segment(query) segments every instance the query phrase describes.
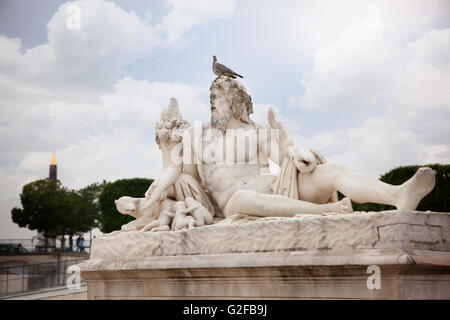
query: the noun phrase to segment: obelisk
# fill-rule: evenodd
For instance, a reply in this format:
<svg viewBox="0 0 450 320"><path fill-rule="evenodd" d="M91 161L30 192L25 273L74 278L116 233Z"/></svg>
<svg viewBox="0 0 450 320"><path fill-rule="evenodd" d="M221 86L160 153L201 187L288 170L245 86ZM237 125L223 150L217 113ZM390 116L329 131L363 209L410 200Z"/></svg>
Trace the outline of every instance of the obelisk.
<svg viewBox="0 0 450 320"><path fill-rule="evenodd" d="M53 152L49 168L49 179L55 181L56 183L57 179L57 167L55 153Z"/></svg>

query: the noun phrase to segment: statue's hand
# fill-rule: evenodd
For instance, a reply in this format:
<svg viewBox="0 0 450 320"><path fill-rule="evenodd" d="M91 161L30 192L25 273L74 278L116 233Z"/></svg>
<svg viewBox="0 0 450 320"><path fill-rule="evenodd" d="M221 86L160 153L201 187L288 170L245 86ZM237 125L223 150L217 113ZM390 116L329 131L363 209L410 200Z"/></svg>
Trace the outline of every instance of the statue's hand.
<svg viewBox="0 0 450 320"><path fill-rule="evenodd" d="M311 172L312 171L316 168L317 164L317 160L313 153L308 149L301 148L297 148L295 151L294 162L298 170L303 173Z"/></svg>
<svg viewBox="0 0 450 320"><path fill-rule="evenodd" d="M296 151L293 145L291 145L287 147L287 153L289 157L295 159L296 157Z"/></svg>

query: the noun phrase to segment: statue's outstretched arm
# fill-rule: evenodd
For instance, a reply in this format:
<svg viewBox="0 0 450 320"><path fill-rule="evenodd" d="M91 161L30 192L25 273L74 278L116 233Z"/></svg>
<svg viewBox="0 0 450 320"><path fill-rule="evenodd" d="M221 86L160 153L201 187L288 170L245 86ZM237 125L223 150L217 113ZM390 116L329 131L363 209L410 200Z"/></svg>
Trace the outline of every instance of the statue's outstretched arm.
<svg viewBox="0 0 450 320"><path fill-rule="evenodd" d="M279 131L279 140L280 146L286 147L289 146L293 146L293 142L287 131L281 122L277 121L275 117L275 112L272 107L269 107L268 114L268 120L269 124L272 129L278 129Z"/></svg>
<svg viewBox="0 0 450 320"><path fill-rule="evenodd" d="M269 124L272 129L278 129L279 131L278 137L279 137L278 145L279 147L279 165L281 166L286 156L288 156L293 159L295 164L297 168L300 172L310 172L316 168L317 164L326 163L323 157L319 152L305 148L295 148L292 140L287 131L281 122L277 121L275 117L275 112L273 108L269 108L268 113L268 120ZM272 155L268 154L272 161L276 161L270 156Z"/></svg>
<svg viewBox="0 0 450 320"><path fill-rule="evenodd" d="M159 201L162 200L161 197L164 191L165 191L174 183L181 173L181 166L171 166L166 169L158 180L159 181L154 181L157 183L155 188L154 188L149 196L149 199L141 206L141 211L144 211L152 206ZM147 192L146 195L147 197Z"/></svg>
<svg viewBox="0 0 450 320"><path fill-rule="evenodd" d="M284 127L282 123L276 120L275 115L275 111L270 107L268 111L268 121L270 129L274 129L279 131L275 135L271 134L271 139L275 138L275 141L271 141L270 145L268 145L268 140L264 141L260 141L260 146L265 154L273 161L278 165L281 166L286 155L290 155L293 157L294 153L293 142L287 131ZM273 150L274 147L278 150Z"/></svg>

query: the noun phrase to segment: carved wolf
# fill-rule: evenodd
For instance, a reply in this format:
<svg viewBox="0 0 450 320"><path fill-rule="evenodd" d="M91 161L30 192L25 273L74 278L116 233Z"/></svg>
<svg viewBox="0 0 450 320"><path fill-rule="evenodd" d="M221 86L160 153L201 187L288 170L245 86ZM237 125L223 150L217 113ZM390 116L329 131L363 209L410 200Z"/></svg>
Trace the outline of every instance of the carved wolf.
<svg viewBox="0 0 450 320"><path fill-rule="evenodd" d="M161 205L162 207L164 202L175 202L175 201L168 199L163 200L162 202L147 209L143 211L140 209L148 198L137 198L126 196L124 196L115 201L116 207L119 212L123 214L127 214L137 219L122 226L121 230L128 231L136 231L141 229L145 226L158 218L157 214L158 214Z"/></svg>

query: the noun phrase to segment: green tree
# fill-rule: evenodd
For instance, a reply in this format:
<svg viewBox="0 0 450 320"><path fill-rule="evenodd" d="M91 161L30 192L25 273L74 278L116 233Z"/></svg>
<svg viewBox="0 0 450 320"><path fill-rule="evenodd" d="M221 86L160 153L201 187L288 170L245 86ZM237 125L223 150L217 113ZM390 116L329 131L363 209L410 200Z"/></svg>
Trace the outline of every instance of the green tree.
<svg viewBox="0 0 450 320"><path fill-rule="evenodd" d="M104 184L92 184L78 191L70 190L61 186L59 181L55 182L51 180L46 179L35 181L24 186L21 196L22 208L12 208L12 220L21 227L26 227L32 230L36 230L44 234L47 243L48 238L55 238L60 235L61 241L61 250L64 250L65 240L65 234L71 237L77 233L86 232L98 225L100 215L99 212L98 199Z"/></svg>
<svg viewBox="0 0 450 320"><path fill-rule="evenodd" d="M99 226L100 217L99 198L106 181L101 182L103 183L95 183L88 186L77 191L72 191L69 195L69 205L71 209L68 212L67 220L69 220L68 226L66 233L69 237L69 244L73 243L72 237L78 233L88 232L94 228Z"/></svg>
<svg viewBox="0 0 450 320"><path fill-rule="evenodd" d="M435 187L427 196L422 199L417 208L420 211L425 211L427 210L441 212L449 212L450 208L450 164L430 164L425 166L431 168L436 171L436 183ZM412 177L421 166L417 165L411 165L409 166L401 166L391 170L380 177L380 180L387 183L395 185L400 185ZM389 205L369 203L362 204L352 203L355 211L375 211L392 210L396 208ZM343 196L339 193L340 200Z"/></svg>
<svg viewBox="0 0 450 320"><path fill-rule="evenodd" d="M129 222L135 218L119 213L116 208L114 201L123 196L139 197L143 197L147 189L153 181L153 179L137 178L133 179L122 179L111 183L111 182L105 184L102 192L99 198L99 205L101 214L100 223L102 232L107 233L120 229L122 225Z"/></svg>
<svg viewBox="0 0 450 320"><path fill-rule="evenodd" d="M22 209L16 207L12 209L12 221L22 227L26 227L31 230L36 230L44 235L46 242L46 247L49 238L54 238L60 234L59 222L60 220L59 216L61 211L64 210L64 204L62 200L65 196L66 190L62 188L59 181L54 181L46 179L35 181L25 185L20 196L22 205Z"/></svg>

